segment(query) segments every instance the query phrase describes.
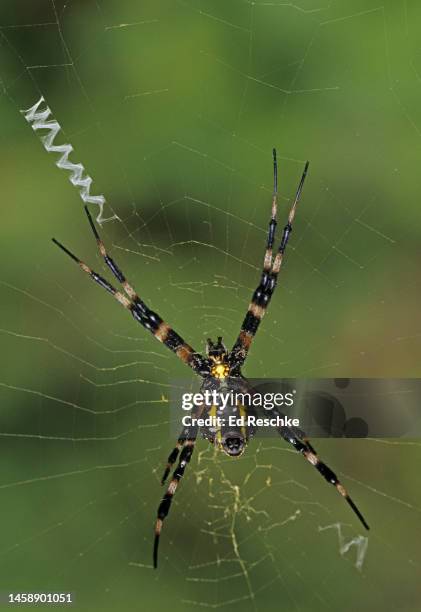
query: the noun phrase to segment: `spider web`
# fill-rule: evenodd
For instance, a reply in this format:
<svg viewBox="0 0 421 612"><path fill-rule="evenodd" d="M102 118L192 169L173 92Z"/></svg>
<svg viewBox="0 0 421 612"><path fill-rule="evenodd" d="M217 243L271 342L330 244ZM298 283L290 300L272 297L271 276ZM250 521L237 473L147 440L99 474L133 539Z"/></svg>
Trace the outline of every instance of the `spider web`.
<svg viewBox="0 0 421 612"><path fill-rule="evenodd" d="M52 153L47 154L20 112L44 96L61 128L56 142L73 144L72 162L81 162L93 180L94 192L106 194L106 216L119 218L102 226L102 235L120 266L145 300L199 351L208 336L234 342L261 268L271 197L271 148L277 145L280 170L280 225L285 217L306 158L312 162L278 290L248 358L245 375L256 377L418 377L420 358L419 210L416 185L420 144L420 52L415 32L420 10L414 2L249 2L130 2L42 0L1 5L0 52L3 215L2 323L1 418L3 531L1 549L3 591L74 591L78 604L86 609L147 606L177 610L204 608L307 610L368 609L416 609L421 562L416 540L421 508L416 466L421 454L418 440L319 440L317 450L348 487L373 528L368 540L346 505L295 452L279 441L257 438L238 462L217 454L200 440L163 530L159 571L152 570L152 529L161 493L159 480L171 447L169 399L172 377L184 375L184 367L49 244L53 234L99 271L104 271L74 187Z"/></svg>

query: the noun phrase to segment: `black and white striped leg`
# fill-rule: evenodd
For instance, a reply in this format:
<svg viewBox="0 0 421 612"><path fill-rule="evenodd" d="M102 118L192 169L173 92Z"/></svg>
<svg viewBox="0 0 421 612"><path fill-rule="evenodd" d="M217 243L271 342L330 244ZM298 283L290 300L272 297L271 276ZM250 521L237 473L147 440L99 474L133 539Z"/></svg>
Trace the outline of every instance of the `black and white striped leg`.
<svg viewBox="0 0 421 612"><path fill-rule="evenodd" d="M291 428L285 427L280 427L278 430L283 439L293 446L299 452L305 457L310 464L314 466L327 482L333 485L343 498L344 497L365 528L369 531L369 526L360 511L350 497L346 489L340 482L335 473L323 462L318 457L313 447L310 443L307 438L300 439Z"/></svg>
<svg viewBox="0 0 421 612"><path fill-rule="evenodd" d="M133 288L127 281L123 273L113 259L109 256L105 246L101 239L87 206L85 206L85 211L91 228L97 242L99 251L105 263L115 277L122 285L124 290L131 300L135 302L139 302L139 305L143 305L136 292Z"/></svg>
<svg viewBox="0 0 421 612"><path fill-rule="evenodd" d="M272 208L268 231L266 251L265 253L263 271L269 272L272 266L272 259L273 247L277 223L277 216L278 174L276 150L274 147L273 152L273 185Z"/></svg>
<svg viewBox="0 0 421 612"><path fill-rule="evenodd" d="M310 162L306 163L293 203L288 216L288 222L284 228L279 248L272 262L272 250L275 236L277 205L277 170L276 153L274 149L274 194L272 206L272 215L269 227L267 246L262 274L259 285L254 292L247 312L242 324L240 333L233 347L230 355L231 367L234 373L241 368L245 361L252 341L269 304L276 287L278 275L282 265L284 255L292 229L292 225Z"/></svg>
<svg viewBox="0 0 421 612"><path fill-rule="evenodd" d="M164 471L161 481L161 485L164 485L178 456L181 449L184 445L185 441L185 438L179 438L176 445L168 457L167 464Z"/></svg>
<svg viewBox="0 0 421 612"><path fill-rule="evenodd" d="M87 208L85 208L90 225L97 240L100 252L105 262L122 286L126 295L116 289L101 276L94 271L53 237L53 242L78 264L84 272L88 274L94 281L113 295L118 302L131 312L134 319L149 331L161 342L177 355L177 357L201 376L207 376L210 372L210 364L208 359L196 351L156 313L151 310L139 297L133 287L128 283L123 274L114 261L109 257L97 231Z"/></svg>
<svg viewBox="0 0 421 612"><path fill-rule="evenodd" d="M293 204L290 210L287 223L284 229L279 248L274 260L271 273L276 276L279 272L282 265L283 258L292 229L292 225L294 220L298 203L300 199L305 179L307 175L309 164L307 160L297 190Z"/></svg>
<svg viewBox="0 0 421 612"><path fill-rule="evenodd" d="M163 476L161 480L161 485L164 484L178 456L180 451L183 447L186 440L190 437L191 427L185 427L181 432L177 441L176 445L168 457L167 462L166 468L165 468Z"/></svg>
<svg viewBox="0 0 421 612"><path fill-rule="evenodd" d="M173 452L175 456L174 463L180 451L179 462L166 491L158 508L157 519L155 525L155 534L153 556L153 560L154 568L157 568L158 562L158 552L159 544L163 523L169 512L171 506L172 500L180 481L184 474L186 466L190 461L193 452L198 430L196 428L191 430L188 438L184 440L181 451L176 447Z"/></svg>
<svg viewBox="0 0 421 612"><path fill-rule="evenodd" d="M118 302L126 308L130 310L132 309L132 305L130 299L120 292L115 289L109 282L100 275L94 271L75 255L57 240L54 238L51 240L62 250L74 261L78 264L83 271L90 276L90 278L98 284L107 291L113 295Z"/></svg>

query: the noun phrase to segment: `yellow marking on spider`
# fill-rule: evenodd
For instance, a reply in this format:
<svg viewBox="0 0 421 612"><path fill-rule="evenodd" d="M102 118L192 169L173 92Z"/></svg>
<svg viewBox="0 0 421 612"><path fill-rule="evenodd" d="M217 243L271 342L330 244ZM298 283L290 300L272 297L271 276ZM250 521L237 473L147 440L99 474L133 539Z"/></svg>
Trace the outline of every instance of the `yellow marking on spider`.
<svg viewBox="0 0 421 612"><path fill-rule="evenodd" d="M247 411L245 407L240 403L237 404L237 405L239 409L240 416L242 420L243 424L241 427L241 432L244 440L248 439L247 438L247 433L245 425L247 416Z"/></svg>
<svg viewBox="0 0 421 612"><path fill-rule="evenodd" d="M222 447L222 439L221 426L217 424L217 428L215 434L214 440L219 449L223 448ZM217 410L217 409L216 405L212 405L210 409L208 415L212 418L213 422L216 422Z"/></svg>
<svg viewBox="0 0 421 612"><path fill-rule="evenodd" d="M219 379L219 380L223 379L227 377L229 373L229 368L228 364L218 363L216 363L211 369L211 375L215 378Z"/></svg>

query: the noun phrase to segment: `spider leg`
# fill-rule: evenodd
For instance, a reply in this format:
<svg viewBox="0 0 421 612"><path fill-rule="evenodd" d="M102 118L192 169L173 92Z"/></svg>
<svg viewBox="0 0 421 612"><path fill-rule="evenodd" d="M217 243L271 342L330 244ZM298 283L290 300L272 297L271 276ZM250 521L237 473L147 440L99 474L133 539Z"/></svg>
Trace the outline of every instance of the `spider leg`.
<svg viewBox="0 0 421 612"><path fill-rule="evenodd" d="M311 465L313 465L325 479L328 482L333 485L340 494L345 499L366 529L369 530L369 526L360 511L350 497L346 489L340 482L335 473L323 462L319 458L314 448L306 437L301 438L297 436L295 431L288 427L279 427L278 431L284 440L290 444L307 459Z"/></svg>
<svg viewBox="0 0 421 612"><path fill-rule="evenodd" d="M116 298L118 302L126 308L130 310L133 308L131 301L123 294L115 289L108 281L94 271L75 255L57 240L53 237L52 241L72 259L77 263L83 271L89 275L91 279L97 283Z"/></svg>
<svg viewBox="0 0 421 612"><path fill-rule="evenodd" d="M305 165L304 170L289 214L287 223L284 228L279 248L273 260L272 252L275 235L277 207L277 170L276 153L274 149L274 192L272 204L272 214L269 226L267 246L265 254L263 270L260 282L253 294L248 310L242 324L240 333L230 353L231 367L234 372L240 370L246 359L250 346L268 306L277 284L277 278L282 265L284 255L292 229L292 225L308 169L309 161Z"/></svg>
<svg viewBox="0 0 421 612"><path fill-rule="evenodd" d="M280 270L282 264L283 258L292 228L292 224L294 220L298 203L300 199L304 183L308 171L309 163L307 160L294 200L294 201L289 213L287 223L283 231L281 242L276 255L274 261L271 273L276 277Z"/></svg>
<svg viewBox="0 0 421 612"><path fill-rule="evenodd" d="M184 440L178 465L158 508L156 524L155 525L155 534L153 556L153 560L154 568L157 568L158 562L158 549L163 522L169 513L173 497L180 481L184 474L185 469L191 458L194 448L198 431L196 427L186 440ZM180 450L176 447L173 452L177 450L178 452ZM178 454L177 451L174 462Z"/></svg>
<svg viewBox="0 0 421 612"><path fill-rule="evenodd" d="M126 294L116 290L108 281L94 271L53 237L53 242L81 267L93 280L113 295L121 305L130 311L134 319L153 334L157 339L164 344L199 375L204 376L208 375L210 371L209 360L197 352L156 313L151 310L140 298L125 278L123 274L114 261L109 257L96 229L87 207L85 208L90 224L105 262L122 286Z"/></svg>
<svg viewBox="0 0 421 612"><path fill-rule="evenodd" d="M272 266L272 261L273 247L277 223L277 188L278 178L276 149L274 147L273 152L273 185L272 208L271 217L269 224L267 242L266 250L264 260L264 265L263 267L264 271L269 272Z"/></svg>
<svg viewBox="0 0 421 612"><path fill-rule="evenodd" d="M161 484L164 485L167 478L178 456L180 451L183 447L186 440L189 436L189 432L191 428L186 427L181 432L176 445L168 457L167 462L166 468L165 468L163 476L161 480Z"/></svg>
<svg viewBox="0 0 421 612"><path fill-rule="evenodd" d="M85 205L84 209L88 218L89 224L96 239L99 251L105 263L117 279L122 285L125 292L133 301L140 301L136 292L127 281L124 275L112 258L108 254L105 246L100 237L87 206Z"/></svg>
<svg viewBox="0 0 421 612"><path fill-rule="evenodd" d="M186 439L179 438L176 445L169 455L164 473L161 480L161 485L164 485L171 470L178 456L181 449L184 445Z"/></svg>

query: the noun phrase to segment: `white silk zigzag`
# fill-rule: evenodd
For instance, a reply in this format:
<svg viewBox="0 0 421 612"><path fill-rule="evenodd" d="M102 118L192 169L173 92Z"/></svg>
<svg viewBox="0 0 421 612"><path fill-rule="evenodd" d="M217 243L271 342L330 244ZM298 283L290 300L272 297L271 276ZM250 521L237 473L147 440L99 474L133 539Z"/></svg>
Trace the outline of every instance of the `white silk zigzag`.
<svg viewBox="0 0 421 612"><path fill-rule="evenodd" d="M119 218L116 214L108 218L103 218L103 211L106 200L103 195L91 195L90 192L92 182L92 178L88 175L83 176L85 171L84 166L80 163L74 164L69 160L69 156L72 152L73 148L71 144L54 145L54 141L61 128L60 124L55 119L51 118L52 114L51 110L46 104L43 95L30 109L20 111L36 133L39 130L48 130L48 134L39 137L47 152L62 154L55 164L60 168L70 172L69 181L79 189L80 196L85 204L91 203L99 206L99 213L96 220L99 224ZM45 103L45 109L39 109Z"/></svg>

